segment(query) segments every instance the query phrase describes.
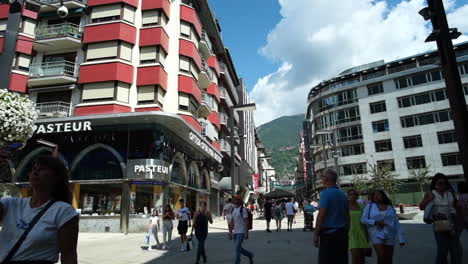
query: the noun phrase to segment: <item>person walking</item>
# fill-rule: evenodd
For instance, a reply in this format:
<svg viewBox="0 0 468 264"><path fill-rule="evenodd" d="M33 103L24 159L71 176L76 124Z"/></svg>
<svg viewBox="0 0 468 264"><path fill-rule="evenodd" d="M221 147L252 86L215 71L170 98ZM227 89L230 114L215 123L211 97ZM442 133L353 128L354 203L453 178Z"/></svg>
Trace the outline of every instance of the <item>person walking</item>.
<svg viewBox="0 0 468 264"><path fill-rule="evenodd" d="M190 218L191 220L190 214L190 210L186 207L183 199L180 199L179 202L181 207L177 212L177 217L179 221L178 224L177 229L181 239L181 246L180 251L186 251L188 247L187 243L188 243L187 239L187 235L188 227L190 224Z"/></svg>
<svg viewBox="0 0 468 264"><path fill-rule="evenodd" d="M148 247L148 251L151 251L152 249L152 245L151 241L152 241L151 237L153 234L155 240L157 244L156 245L158 249L160 247L160 243L158 237L158 232L160 229L160 225L159 214L157 210L153 208L152 213L152 214L150 218L148 229L149 236L149 240L148 243L149 243Z"/></svg>
<svg viewBox="0 0 468 264"><path fill-rule="evenodd" d="M314 233L314 245L319 248L319 264L348 264L348 231L350 218L349 213L349 203L346 196L337 186L337 172L331 169L326 169L322 175L322 182L326 189L320 193L319 211Z"/></svg>
<svg viewBox="0 0 468 264"><path fill-rule="evenodd" d="M54 157L46 156L35 159L28 179L32 190L32 197L24 198L13 197L0 199L0 222L2 226L0 233L0 263L55 263L59 261L64 264L77 264L77 247L79 223L78 213L71 205L71 193L69 189L68 171L63 162Z"/></svg>
<svg viewBox="0 0 468 264"><path fill-rule="evenodd" d="M352 264L364 264L365 262L366 251L370 250L367 232L367 227L362 224L361 220L364 208L364 205L360 204L358 200L359 195L357 191L353 189L349 189L347 193L348 194L350 213L349 245L348 246L351 252L352 260Z"/></svg>
<svg viewBox="0 0 468 264"><path fill-rule="evenodd" d="M229 239L234 239L235 247L235 264L240 264L241 255L247 256L250 260L250 264L254 264L253 259L254 255L242 247L243 240L248 240L249 236L247 225L248 219L248 214L247 209L243 207L243 202L241 196L236 196L234 200L235 204L235 208L232 213L232 218L229 227Z"/></svg>
<svg viewBox="0 0 468 264"><path fill-rule="evenodd" d="M291 199L289 199L285 206L286 207L287 225L287 230L288 232L292 232L292 227L294 219L295 214L296 212L294 204Z"/></svg>
<svg viewBox="0 0 468 264"><path fill-rule="evenodd" d="M227 202L223 209L223 219L226 219L228 227L229 227L229 223L231 222L232 216L232 212L235 207L236 206L232 203L232 199L230 197L227 201Z"/></svg>
<svg viewBox="0 0 468 264"><path fill-rule="evenodd" d="M314 227L313 225L315 208L311 203L313 201L309 200L305 200L304 203L303 207L304 219L304 231L308 228L310 228L312 231Z"/></svg>
<svg viewBox="0 0 468 264"><path fill-rule="evenodd" d="M430 216L432 217L433 229L437 247L437 251L436 264L443 264L447 263L447 257L450 252L451 264L461 264L462 256L460 242L460 236L462 229L463 216L453 189L450 185L447 176L441 173L437 173L432 179L430 187L430 191L426 193L422 201L419 206L421 210L425 210L429 206L433 206L430 209Z"/></svg>
<svg viewBox="0 0 468 264"><path fill-rule="evenodd" d="M191 231L191 237L193 234L194 229L195 231L195 236L198 242L198 248L196 258L196 264L198 264L202 255L205 264L207 261L205 246L205 242L208 234L208 222L213 225L213 220L211 214L207 209L207 204L205 201L201 201L199 210L195 212L194 217L193 223Z"/></svg>
<svg viewBox="0 0 468 264"><path fill-rule="evenodd" d="M463 183L462 187L461 188L459 203L459 207L463 212L463 225L465 230L468 231L468 183Z"/></svg>
<svg viewBox="0 0 468 264"><path fill-rule="evenodd" d="M396 212L390 200L384 191L378 190L373 193L371 203L366 206L361 218L361 222L369 226L369 234L370 240L377 254L377 264L389 264L393 263L394 244L399 243L401 247L405 245L405 239L402 233L398 217Z"/></svg>
<svg viewBox="0 0 468 264"><path fill-rule="evenodd" d="M282 202L278 200L276 203L275 210L275 214L276 228L277 226L276 232L282 231L281 230L281 224L284 217Z"/></svg>
<svg viewBox="0 0 468 264"><path fill-rule="evenodd" d="M271 220L272 216L272 210L273 206L270 199L267 199L264 205L264 214L267 226L266 232L271 232L270 227Z"/></svg>
<svg viewBox="0 0 468 264"><path fill-rule="evenodd" d="M163 235L163 245L162 249L167 249L169 248L172 236L173 225L173 221L175 218L175 214L173 210L171 208L169 204L167 204L164 209L163 214L163 225L162 229Z"/></svg>

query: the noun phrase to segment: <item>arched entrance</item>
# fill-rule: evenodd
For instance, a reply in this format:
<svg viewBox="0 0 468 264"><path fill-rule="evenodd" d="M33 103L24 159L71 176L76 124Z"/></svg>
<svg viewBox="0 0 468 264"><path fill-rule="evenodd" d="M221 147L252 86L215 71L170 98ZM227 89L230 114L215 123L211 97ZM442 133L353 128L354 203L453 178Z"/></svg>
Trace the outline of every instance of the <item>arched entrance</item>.
<svg viewBox="0 0 468 264"><path fill-rule="evenodd" d="M189 181L186 164L184 158L183 153L178 152L173 156L169 170L170 172L170 182L175 183L167 187L165 190L167 201L164 202L170 205L174 210L178 210L181 206L179 200L184 198L184 190L182 186L186 186Z"/></svg>
<svg viewBox="0 0 468 264"><path fill-rule="evenodd" d="M200 173L198 169L197 165L195 161L191 161L189 168L188 177L188 187L191 187L187 190L186 199L186 204L192 213L193 212L198 208L198 203L199 199L198 194L198 190L200 186Z"/></svg>
<svg viewBox="0 0 468 264"><path fill-rule="evenodd" d="M30 172L35 161L37 157L44 156L49 156L53 153L53 149L49 147L42 146L40 147L35 149L25 156L21 162L20 162L14 175L13 181L16 182L29 182L29 172ZM68 163L65 159L61 153L60 154L59 152L58 157L65 165L68 169Z"/></svg>

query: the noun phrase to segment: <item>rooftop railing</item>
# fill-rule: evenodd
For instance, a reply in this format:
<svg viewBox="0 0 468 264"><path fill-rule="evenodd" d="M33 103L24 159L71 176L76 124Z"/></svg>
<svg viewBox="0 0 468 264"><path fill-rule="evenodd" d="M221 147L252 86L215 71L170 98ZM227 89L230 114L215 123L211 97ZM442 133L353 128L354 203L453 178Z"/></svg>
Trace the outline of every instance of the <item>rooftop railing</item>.
<svg viewBox="0 0 468 264"><path fill-rule="evenodd" d="M46 62L38 64L31 65L30 70L30 77L35 78L63 75L75 77L76 75L76 68L75 63L63 60L63 61Z"/></svg>
<svg viewBox="0 0 468 264"><path fill-rule="evenodd" d="M35 36L37 40L54 38L65 37L73 37L71 38L81 39L82 35L82 33L79 26L75 24L71 23L62 23L64 24L60 24L38 27L36 30Z"/></svg>

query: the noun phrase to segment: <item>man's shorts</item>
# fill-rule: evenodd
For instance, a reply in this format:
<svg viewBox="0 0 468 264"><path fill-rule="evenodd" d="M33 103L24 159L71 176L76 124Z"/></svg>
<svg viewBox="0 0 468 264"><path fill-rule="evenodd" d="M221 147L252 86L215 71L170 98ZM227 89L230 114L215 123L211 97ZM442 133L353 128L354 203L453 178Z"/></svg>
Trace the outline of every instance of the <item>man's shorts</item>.
<svg viewBox="0 0 468 264"><path fill-rule="evenodd" d="M179 235L186 234L188 230L188 221L179 221L177 228Z"/></svg>
<svg viewBox="0 0 468 264"><path fill-rule="evenodd" d="M294 215L287 215L288 221L293 221L294 219Z"/></svg>
<svg viewBox="0 0 468 264"><path fill-rule="evenodd" d="M271 221L272 215L270 214L265 214L265 218L267 222L270 222Z"/></svg>

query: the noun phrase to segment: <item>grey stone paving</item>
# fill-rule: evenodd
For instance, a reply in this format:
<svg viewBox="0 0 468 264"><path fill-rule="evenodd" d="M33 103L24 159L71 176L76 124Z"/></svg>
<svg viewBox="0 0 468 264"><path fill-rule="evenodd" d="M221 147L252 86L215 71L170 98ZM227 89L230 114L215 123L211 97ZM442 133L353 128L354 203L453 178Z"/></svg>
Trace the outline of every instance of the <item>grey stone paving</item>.
<svg viewBox="0 0 468 264"><path fill-rule="evenodd" d="M177 239L173 243L172 248L166 251L156 249L150 252L141 249L144 238L144 233L134 234L80 233L79 244L79 262L83 264L93 264L146 263L151 264L155 263L173 264L195 263L195 257L196 251L182 252L178 251L180 243L174 229L174 235ZM302 216L300 216L293 232L280 232L266 233L264 221L254 220L254 229L250 234L250 239L244 243L244 246L255 253L255 263L286 263L290 264L305 263L317 263L317 249L312 246L312 232L302 232ZM436 249L431 227L422 223L420 214L412 221L402 221L402 226L408 242L406 247L396 249L394 263L400 264L409 263L413 264L422 263L434 263ZM208 263L233 263L234 246L233 242L227 239L227 229L225 221L217 219L210 229L207 244ZM462 234L462 242L465 246L463 263L468 263L468 231ZM367 263L376 263L374 258L367 259ZM248 263L248 260L244 258L242 263ZM283 221L284 226L286 221Z"/></svg>

